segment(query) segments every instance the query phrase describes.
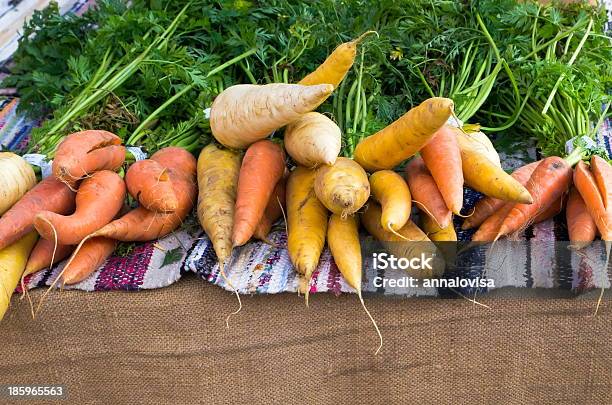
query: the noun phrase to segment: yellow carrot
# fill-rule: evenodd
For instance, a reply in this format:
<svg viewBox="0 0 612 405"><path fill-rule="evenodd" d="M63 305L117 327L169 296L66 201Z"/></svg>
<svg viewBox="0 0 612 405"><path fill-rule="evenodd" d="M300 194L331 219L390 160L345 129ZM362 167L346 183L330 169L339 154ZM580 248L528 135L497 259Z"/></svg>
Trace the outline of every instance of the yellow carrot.
<svg viewBox="0 0 612 405"><path fill-rule="evenodd" d="M381 224L386 230L397 231L403 227L409 219L411 211L411 195L408 186L402 176L395 172L390 170L383 170L373 173L369 178L372 197L382 206Z"/></svg>
<svg viewBox="0 0 612 405"><path fill-rule="evenodd" d="M290 259L297 272L303 276L303 282L302 289L305 294L307 305L309 294L309 286L312 275L316 268L325 243L328 219L328 211L315 195L314 186L316 171L299 166L290 175L287 183L286 202L287 206L288 248Z"/></svg>
<svg viewBox="0 0 612 405"><path fill-rule="evenodd" d="M453 101L447 98L434 97L426 100L418 106L413 108L397 120L382 130L360 141L355 150L354 158L362 167L370 172L383 169L390 169L417 153L432 137L438 129L444 125L453 112Z"/></svg>
<svg viewBox="0 0 612 405"><path fill-rule="evenodd" d="M21 276L25 268L28 257L38 238L38 234L34 231L32 231L16 242L0 251L0 321L3 318L9 306L11 297L19 282Z"/></svg>
<svg viewBox="0 0 612 405"><path fill-rule="evenodd" d="M357 46L363 38L370 34L375 33L375 31L367 31L356 39L339 45L316 70L312 72L302 79L298 84L307 85L314 85L326 83L331 84L336 88L347 74L354 62L356 55Z"/></svg>
<svg viewBox="0 0 612 405"><path fill-rule="evenodd" d="M344 216L353 214L362 207L367 200L370 194L370 187L366 173L361 166L352 160L344 157L339 157L333 166L324 165L317 170L315 179L314 188L316 195L326 208L336 214Z"/></svg>
<svg viewBox="0 0 612 405"><path fill-rule="evenodd" d="M343 218L336 214L332 214L329 220L327 236L329 247L335 262L342 275L349 285L355 289L362 305L366 313L372 322L379 336L380 343L375 353L377 355L382 347L383 338L375 321L367 309L362 296L362 260L361 247L359 237L359 222L358 217L353 215Z"/></svg>
<svg viewBox="0 0 612 405"><path fill-rule="evenodd" d="M530 205L533 201L532 197L524 186L501 168L497 166L488 158L461 137L457 137L461 153L462 167L465 183L470 187L490 197L496 198L501 200L518 202Z"/></svg>

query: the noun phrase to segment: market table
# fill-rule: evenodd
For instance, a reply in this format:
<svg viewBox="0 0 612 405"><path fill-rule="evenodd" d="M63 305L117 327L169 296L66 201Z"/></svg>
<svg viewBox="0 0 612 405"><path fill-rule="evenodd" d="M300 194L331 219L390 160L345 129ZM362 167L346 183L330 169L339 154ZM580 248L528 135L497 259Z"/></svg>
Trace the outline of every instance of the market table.
<svg viewBox="0 0 612 405"><path fill-rule="evenodd" d="M189 275L172 286L154 291L89 293L78 291L52 292L37 320L32 321L27 302L14 297L11 310L0 325L1 347L0 384L55 383L67 385L69 399L76 403L227 403L285 401L344 403L368 399L386 403L467 403L566 403L597 404L612 403L612 354L609 336L612 331L611 294L606 293L597 316L593 317L597 292L573 297L556 292L500 290L478 298L489 309L461 299L449 300L420 298L396 299L379 296L366 296L368 306L381 327L386 342L379 356L372 355L377 343L373 329L354 295L315 294L308 309L300 298L292 294L244 296L242 312L230 319L230 330L225 329L224 318L237 304L232 294ZM34 300L40 298L41 290L34 290Z"/></svg>

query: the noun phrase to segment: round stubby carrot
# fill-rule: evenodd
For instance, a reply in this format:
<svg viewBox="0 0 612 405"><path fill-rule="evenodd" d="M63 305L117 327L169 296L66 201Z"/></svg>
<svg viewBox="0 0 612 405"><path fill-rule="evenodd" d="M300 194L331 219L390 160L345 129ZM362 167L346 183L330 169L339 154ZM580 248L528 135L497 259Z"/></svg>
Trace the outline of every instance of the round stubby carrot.
<svg viewBox="0 0 612 405"><path fill-rule="evenodd" d="M162 213L167 212L172 212L178 207L178 201L168 174L166 168L156 161L150 159L146 159L133 163L127 171L125 177L128 192L140 205L149 210Z"/></svg>
<svg viewBox="0 0 612 405"><path fill-rule="evenodd" d="M64 284L75 284L84 280L101 266L114 251L117 244L115 240L103 237L96 237L86 240L79 250L67 264L62 273L61 279Z"/></svg>
<svg viewBox="0 0 612 405"><path fill-rule="evenodd" d="M121 217L109 223L90 235L89 238L100 236L126 242L138 242L155 240L172 232L180 226L191 211L197 198L196 175L195 170L189 175L171 167L167 167L178 201L178 205L175 211L171 213L158 213L139 207L130 211ZM189 153L186 157L195 163L195 158Z"/></svg>
<svg viewBox="0 0 612 405"><path fill-rule="evenodd" d="M55 154L52 166L53 175L59 180L69 184L73 184L77 181L96 171L105 170L109 170L114 171L121 167L125 159L126 150L121 144L121 140L118 136L107 131L97 130L87 130L68 135L58 146Z"/></svg>
<svg viewBox="0 0 612 405"><path fill-rule="evenodd" d="M535 217L546 210L549 206L558 200L567 193L572 181L572 170L568 162L561 158L556 156L552 156L542 160L533 173L526 186L527 191L533 198L533 203L529 204L516 203L510 211L502 223L498 232L498 236L508 235L521 229L532 223Z"/></svg>
<svg viewBox="0 0 612 405"><path fill-rule="evenodd" d="M382 130L360 141L355 150L354 159L365 169L371 172L376 170L391 169L415 154L431 139L435 132L445 124L453 112L454 102L447 98L434 97L426 100L418 106L413 108L397 120Z"/></svg>
<svg viewBox="0 0 612 405"><path fill-rule="evenodd" d="M308 305L309 283L316 268L325 243L328 221L328 211L315 194L314 187L316 171L299 165L289 176L287 183L287 227L288 231L287 246L291 261L297 272L303 276L301 289L305 294L306 302Z"/></svg>
<svg viewBox="0 0 612 405"><path fill-rule="evenodd" d="M314 186L314 190L317 197L328 210L344 217L353 214L360 209L367 200L370 194L370 186L367 175L363 168L353 160L340 156L332 166L324 165L317 169Z"/></svg>
<svg viewBox="0 0 612 405"><path fill-rule="evenodd" d="M588 167L584 162L580 161L576 167L574 173L574 183L576 188L579 192L587 208L599 231L602 240L607 241L612 241L612 201L608 201L608 208L606 209L603 201L603 197L600 192L595 179Z"/></svg>
<svg viewBox="0 0 612 405"><path fill-rule="evenodd" d="M239 176L236 198L232 236L233 246L240 246L246 243L253 235L254 231L263 216L268 203L276 185L282 177L285 171L285 155L281 146L269 140L262 140L252 144L247 150L243 158Z"/></svg>
<svg viewBox="0 0 612 405"><path fill-rule="evenodd" d="M212 105L210 115L210 124L213 135L219 143L229 148L242 149L259 140L267 137L274 131L298 119L301 115L317 108L331 93L334 88L332 84L324 84L309 86L294 84L273 83L264 85L241 84L229 87L217 96Z"/></svg>
<svg viewBox="0 0 612 405"><path fill-rule="evenodd" d="M475 148L461 137L457 137L458 142L461 153L463 175L466 184L473 189L491 197L503 200L529 204L534 200L529 193L519 182L501 168L497 166L485 155Z"/></svg>
<svg viewBox="0 0 612 405"><path fill-rule="evenodd" d="M405 169L405 175L412 198L421 210L433 218L440 228L446 228L452 220L452 214L446 205L442 196L433 178L426 167L421 157L414 157L408 164Z"/></svg>
<svg viewBox="0 0 612 405"><path fill-rule="evenodd" d="M486 196L481 199L478 202L475 206L472 214L463 221L462 228L464 230L470 229L480 225L490 216L506 204L506 201ZM518 168L510 175L522 185L525 186L540 161L536 161Z"/></svg>
<svg viewBox="0 0 612 405"><path fill-rule="evenodd" d="M571 240L573 246L579 249L588 245L595 239L597 231L597 227L593 219L589 213L585 203L577 189L572 187L569 194L566 209L566 219L570 242Z"/></svg>
<svg viewBox="0 0 612 405"><path fill-rule="evenodd" d="M286 205L285 190L286 192L286 179L284 176L277 184L269 200L264 213L255 230L253 236L258 239L263 241L267 241L267 238L274 223L281 217Z"/></svg>
<svg viewBox="0 0 612 405"><path fill-rule="evenodd" d="M330 165L334 164L341 150L341 144L342 140L341 131L337 124L326 116L317 112L310 112L303 115L285 128L283 141L285 149L297 164L307 167L312 168L325 164Z"/></svg>
<svg viewBox="0 0 612 405"><path fill-rule="evenodd" d="M48 211L63 215L71 213L74 209L75 201L75 193L65 184L52 177L47 177L37 184L29 191L0 218L0 250L16 242L34 229L34 219L39 212Z"/></svg>
<svg viewBox="0 0 612 405"><path fill-rule="evenodd" d="M174 146L160 149L151 156L150 159L159 163L163 168L173 168L175 175L182 174L188 179L192 179L197 167L197 162L193 155L184 148Z"/></svg>
<svg viewBox="0 0 612 405"><path fill-rule="evenodd" d="M86 237L110 222L117 214L123 205L126 192L126 187L122 178L112 171L105 170L96 172L81 183L76 195L76 211L67 217L50 211L41 212L35 217L34 225L41 237L59 244L70 245L77 245Z"/></svg>
<svg viewBox="0 0 612 405"><path fill-rule="evenodd" d="M28 259L23 276L29 275L49 267L53 264L57 263L66 258L71 254L75 247L71 245L57 245L52 241L41 238L34 247Z"/></svg>
<svg viewBox="0 0 612 405"><path fill-rule="evenodd" d="M232 250L232 234L235 204L241 160L241 155L233 151L221 148L211 143L201 150L197 164L197 174L199 189L197 212L199 221L212 243L221 267L230 258Z"/></svg>
<svg viewBox="0 0 612 405"><path fill-rule="evenodd" d="M590 162L590 168L602 197L604 208L608 209L608 203L612 203L612 166L606 161L597 155L593 155Z"/></svg>
<svg viewBox="0 0 612 405"><path fill-rule="evenodd" d="M448 208L455 214L459 215L463 204L463 186L464 182L462 168L461 155L457 141L456 129L444 124L433 136L433 137L420 151L421 156L425 164L437 185L440 192Z"/></svg>
<svg viewBox="0 0 612 405"><path fill-rule="evenodd" d="M373 173L369 178L370 186L372 197L382 206L381 224L386 230L397 231L403 227L409 219L411 211L411 195L407 183L400 175L393 171L389 170L383 170Z"/></svg>
<svg viewBox="0 0 612 405"><path fill-rule="evenodd" d="M353 65L356 55L357 46L367 35L375 33L375 31L367 31L354 40L340 44L326 59L322 64L317 67L315 71L312 72L299 81L298 84L305 85L314 85L327 83L332 84L336 89Z"/></svg>

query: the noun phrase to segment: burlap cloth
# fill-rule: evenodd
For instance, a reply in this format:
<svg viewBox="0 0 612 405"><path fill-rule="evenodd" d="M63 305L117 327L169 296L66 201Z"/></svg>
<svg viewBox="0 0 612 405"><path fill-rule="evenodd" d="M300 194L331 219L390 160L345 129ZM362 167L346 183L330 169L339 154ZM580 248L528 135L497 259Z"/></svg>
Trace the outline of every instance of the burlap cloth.
<svg viewBox="0 0 612 405"><path fill-rule="evenodd" d="M380 355L372 356L378 340L354 295L316 294L309 308L294 294L243 297L244 310L230 320L230 330L224 329L224 316L237 306L234 295L189 275L170 287L153 291L89 293L78 291L53 292L38 320L32 322L27 303L14 296L11 309L0 326L0 384L66 384L70 403L130 404L247 403L437 403L480 403L513 404L535 403L612 404L612 312L608 293L596 318L592 316L595 302L592 293L575 298L525 296L533 292L522 290L520 298L499 298L509 291L497 291L478 299L492 308L484 308L463 300L419 299L393 299L374 295L365 299L381 328L386 342ZM40 298L40 289L33 296Z"/></svg>

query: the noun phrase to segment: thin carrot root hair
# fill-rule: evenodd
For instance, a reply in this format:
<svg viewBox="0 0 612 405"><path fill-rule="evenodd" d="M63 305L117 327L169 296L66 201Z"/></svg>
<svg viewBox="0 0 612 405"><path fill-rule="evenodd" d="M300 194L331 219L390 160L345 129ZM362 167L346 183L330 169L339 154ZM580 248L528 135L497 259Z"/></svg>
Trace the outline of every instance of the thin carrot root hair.
<svg viewBox="0 0 612 405"><path fill-rule="evenodd" d="M58 244L58 240L56 228L54 226L50 221L43 217L40 218L51 227L54 237L54 247L53 251L50 265L50 269L52 269L55 258L57 248ZM38 305L36 311L34 311L33 304L28 292L27 294L30 305L31 313L34 320L41 307L43 302L49 292L54 286L57 280L57 278L43 295L40 300ZM22 289L24 285L24 275L22 275L21 279Z"/></svg>
<svg viewBox="0 0 612 405"><path fill-rule="evenodd" d="M459 214L461 213L453 214L460 217L461 218L467 218L472 217L475 212L475 207L472 207L471 212L469 214L465 215Z"/></svg>
<svg viewBox="0 0 612 405"><path fill-rule="evenodd" d="M406 241L410 242L410 239L407 238L396 231L390 226L392 224L387 224L387 230L389 231L398 237Z"/></svg>
<svg viewBox="0 0 612 405"><path fill-rule="evenodd" d="M224 262L219 261L219 265L220 273L222 277L226 283L233 291L236 296L239 305L237 310L229 314L228 315L225 320L226 325L226 329L229 329L229 319L234 315L238 314L242 309L242 304L240 296L237 290L232 284L229 279L226 275L224 269Z"/></svg>
<svg viewBox="0 0 612 405"><path fill-rule="evenodd" d="M610 241L604 241L604 242L606 246L606 262L603 269L602 274L607 274L607 270L608 268L611 250L612 246L612 242ZM600 290L600 292L595 309L593 316L597 316L601 303L602 302L605 289L605 287L602 282L601 292Z"/></svg>
<svg viewBox="0 0 612 405"><path fill-rule="evenodd" d="M311 283L313 278L314 272L314 270L308 277L307 284L306 282L305 299L305 303L306 307L309 307L309 299Z"/></svg>
<svg viewBox="0 0 612 405"><path fill-rule="evenodd" d="M431 213L424 205L419 202L415 200L412 200L412 202L413 202L419 206L419 209L423 210L426 214L428 214L430 218L434 221L437 226L442 229L443 228L436 219Z"/></svg>
<svg viewBox="0 0 612 405"><path fill-rule="evenodd" d="M360 287L357 291L358 297L364 310L371 321L378 335L379 339L379 345L374 354L375 356L379 353L382 348L383 344L383 337L377 324L375 320L365 305L364 300L362 294L361 288Z"/></svg>

